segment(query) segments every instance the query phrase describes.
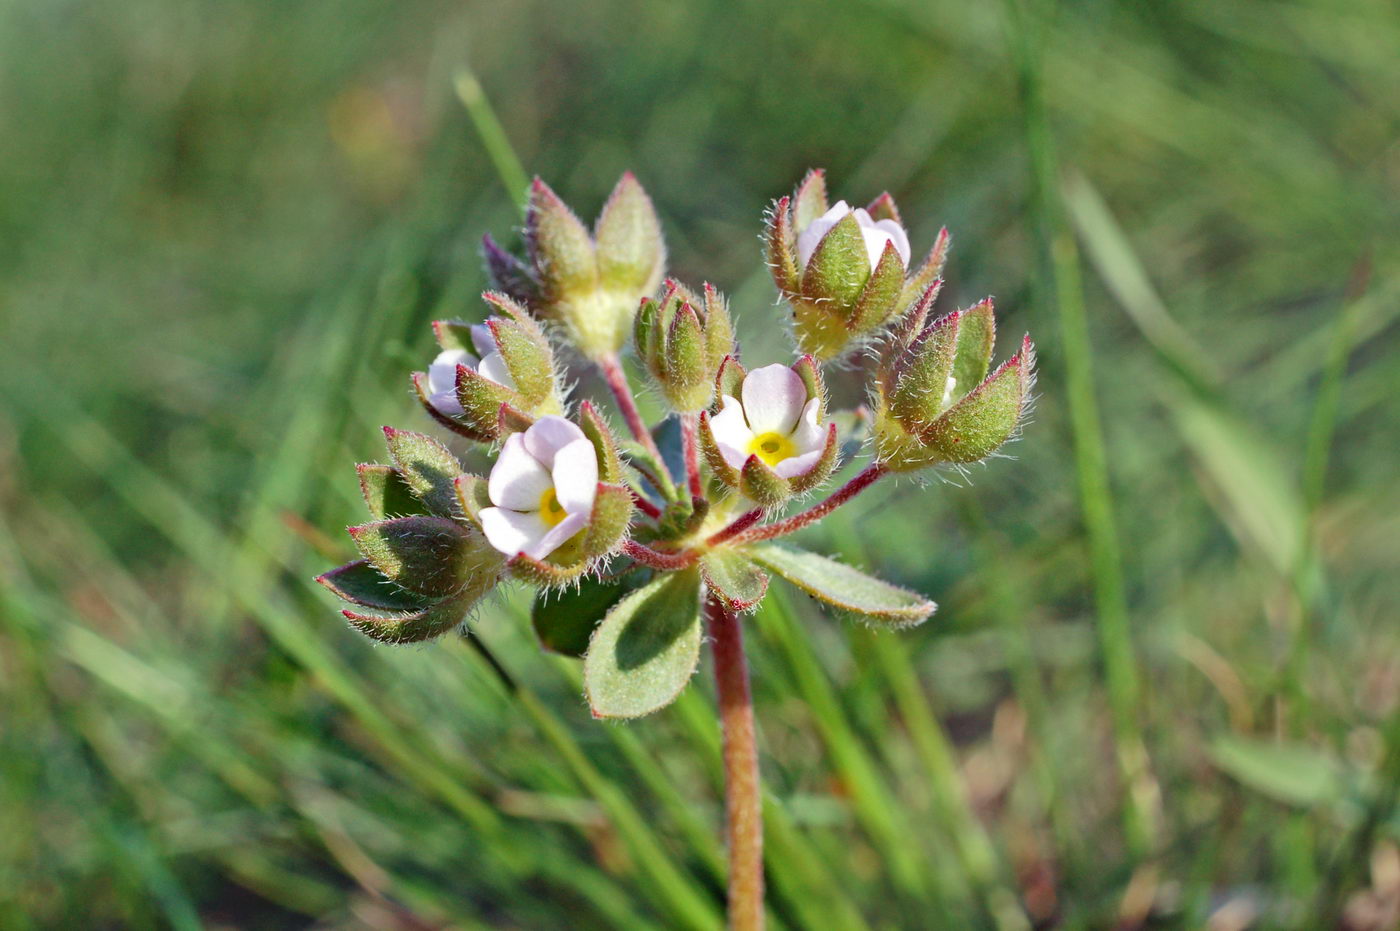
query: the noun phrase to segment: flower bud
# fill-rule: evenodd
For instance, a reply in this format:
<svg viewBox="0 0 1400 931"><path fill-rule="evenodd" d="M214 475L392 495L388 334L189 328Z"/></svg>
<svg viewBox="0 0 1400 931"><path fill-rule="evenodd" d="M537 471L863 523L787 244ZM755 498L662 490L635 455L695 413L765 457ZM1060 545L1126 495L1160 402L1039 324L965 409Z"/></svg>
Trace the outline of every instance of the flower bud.
<svg viewBox="0 0 1400 931"><path fill-rule="evenodd" d="M491 316L482 324L468 324L457 321L435 321L434 328L441 350L426 373L415 373L413 381L423 405L435 419L459 433L482 442L494 442L507 433L528 427L535 417L562 412L562 403L552 349L543 329L521 307L504 294L486 292L484 300L506 316Z"/></svg>
<svg viewBox="0 0 1400 931"><path fill-rule="evenodd" d="M558 323L571 343L593 362L618 352L625 342L639 300L655 290L664 273L665 249L659 222L651 201L630 171L622 176L604 207L592 233L541 179L534 179L526 212L524 234L527 256L524 261L505 251L488 236L482 249L487 269L496 287L522 303L542 319Z"/></svg>
<svg viewBox="0 0 1400 931"><path fill-rule="evenodd" d="M906 278L911 256L909 240L892 197L886 192L866 207L853 209L844 201L828 206L823 172L811 171L792 196L779 199L772 207L766 233L768 262L778 289L793 308L795 332L800 349L825 362L861 344L899 317L941 271L949 240L945 229L919 270Z"/></svg>
<svg viewBox="0 0 1400 931"><path fill-rule="evenodd" d="M1033 380L1034 349L1027 335L1019 352L988 377L995 335L993 306L990 298L966 310L954 312L915 328L907 327L887 345L877 378L874 428L878 458L895 471L908 471L944 463L967 464L987 458L1014 436L1024 414ZM910 321L925 321L938 287L935 282L910 312Z"/></svg>
<svg viewBox="0 0 1400 931"><path fill-rule="evenodd" d="M709 283L704 286L703 301L674 281L667 281L660 299L642 299L634 327L634 339L639 356L673 408L681 412L697 411L709 406L714 395L715 374L726 356L733 352L733 328L725 299Z"/></svg>
<svg viewBox="0 0 1400 931"><path fill-rule="evenodd" d="M825 422L825 393L818 367L809 355L790 368L775 363L747 374L733 357L725 358L718 377L721 410L713 416L703 412L700 419L701 445L709 465L719 480L764 507L776 507L795 494L806 493L826 480L835 467L838 449L836 426Z"/></svg>

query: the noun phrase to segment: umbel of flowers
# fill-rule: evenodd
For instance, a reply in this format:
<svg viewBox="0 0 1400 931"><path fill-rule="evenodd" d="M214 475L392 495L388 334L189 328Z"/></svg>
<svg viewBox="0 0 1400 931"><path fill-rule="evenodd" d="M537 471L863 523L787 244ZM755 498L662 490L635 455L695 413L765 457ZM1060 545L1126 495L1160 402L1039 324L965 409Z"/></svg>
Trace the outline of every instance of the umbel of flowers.
<svg viewBox="0 0 1400 931"><path fill-rule="evenodd" d="M495 289L484 294L484 320L434 323L438 350L411 379L427 416L457 438L452 446L424 433L385 428L389 461L357 467L370 521L348 529L360 558L317 579L352 606L343 612L355 629L382 643L418 643L459 629L482 599L509 579L536 588L533 626L542 648L582 658L587 700L597 718L633 718L656 711L675 699L697 669L705 625L712 637L725 729L731 861L731 923L748 929L762 924L758 798L752 774L756 766L740 619L761 604L774 574L839 614L890 628L920 623L936 609L933 601L825 556L775 541L819 520L885 476L984 461L1016 434L1031 396L1033 349L1027 337L1008 360L992 371L995 324L991 300L940 316L933 311L950 240L945 229L917 265L899 212L888 193L861 207L829 203L823 173L815 171L771 207L766 226L766 259L789 313L795 358L741 361L729 303L710 283L695 289L665 277L665 245L651 201L630 173L620 180L591 231L541 180L532 183L519 256L486 237L483 255ZM868 394L864 416L834 417L821 365L854 359L866 363ZM643 421L621 355L629 347L679 430ZM567 402L564 383L593 384L584 370L565 371L565 346L600 374L622 426L611 426L602 401ZM863 447L869 457L838 489L823 491L844 463L841 451ZM474 445L492 464L474 473L458 457ZM780 511L805 497L805 507L785 516ZM663 450L659 436L675 437L675 449Z"/></svg>

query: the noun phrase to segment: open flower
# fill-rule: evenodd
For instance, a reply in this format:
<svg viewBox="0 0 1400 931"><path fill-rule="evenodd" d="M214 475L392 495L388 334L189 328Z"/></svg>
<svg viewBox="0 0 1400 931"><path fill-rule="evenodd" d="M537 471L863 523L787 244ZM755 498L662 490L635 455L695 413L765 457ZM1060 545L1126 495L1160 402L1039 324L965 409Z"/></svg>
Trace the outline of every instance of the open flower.
<svg viewBox="0 0 1400 931"><path fill-rule="evenodd" d="M480 510L481 527L492 546L511 557L520 553L540 561L587 527L598 488L598 468L595 447L579 427L559 416L541 417L523 433L512 434L505 442L500 457L490 473L487 490L492 506Z"/></svg>
<svg viewBox="0 0 1400 931"><path fill-rule="evenodd" d="M808 355L791 368L775 364L746 373L732 357L726 359L718 377L721 410L712 416L703 413L700 420L701 443L713 471L721 481L766 507L775 507L792 495L810 490L828 477L835 464L837 448L834 426L824 422L824 391L816 363Z"/></svg>
<svg viewBox="0 0 1400 931"><path fill-rule="evenodd" d="M458 366L464 366L475 371L486 379L509 388L516 387L505 360L497 347L491 330L485 323L470 326L471 341L481 360L464 349L447 349L438 354L429 367L428 378L429 402L440 412L449 416L458 416L464 412L456 391L456 373Z"/></svg>
<svg viewBox="0 0 1400 931"><path fill-rule="evenodd" d="M756 456L783 478L800 476L811 470L821 458L825 434L819 422L821 399L809 398L807 388L800 377L787 366L774 364L750 372L741 384L742 401L726 394L722 398L723 409L710 421L716 444L725 460L735 469L742 469L749 456Z"/></svg>
<svg viewBox="0 0 1400 931"><path fill-rule="evenodd" d="M906 269L909 263L911 252L907 233L897 220L889 218L874 220L865 208L853 209L842 199L819 217L806 226L797 236L796 247L799 267L805 268L820 242L832 228L849 214L853 214L863 237L869 266L872 271L876 268L888 242L893 244Z"/></svg>

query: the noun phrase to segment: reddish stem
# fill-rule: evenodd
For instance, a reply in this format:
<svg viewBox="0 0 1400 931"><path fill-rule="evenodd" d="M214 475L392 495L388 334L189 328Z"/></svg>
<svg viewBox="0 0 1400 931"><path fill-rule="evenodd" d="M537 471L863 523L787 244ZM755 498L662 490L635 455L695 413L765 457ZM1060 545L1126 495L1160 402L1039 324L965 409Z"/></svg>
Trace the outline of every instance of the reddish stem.
<svg viewBox="0 0 1400 931"><path fill-rule="evenodd" d="M604 357L597 363L634 438L646 448L664 469L664 460L642 418L619 358L615 353Z"/></svg>
<svg viewBox="0 0 1400 931"><path fill-rule="evenodd" d="M681 413L682 436L685 462L691 496L696 498L703 497L704 491L701 478L697 433L698 413L694 412Z"/></svg>
<svg viewBox="0 0 1400 931"><path fill-rule="evenodd" d="M764 513L763 509L757 508L744 513L730 524L707 539L705 544L714 546L726 542L756 524L762 517Z"/></svg>
<svg viewBox="0 0 1400 931"><path fill-rule="evenodd" d="M657 519L661 516L662 512L659 507L634 489L630 489L635 505L644 513L653 519Z"/></svg>
<svg viewBox="0 0 1400 931"><path fill-rule="evenodd" d="M732 931L762 931L764 924L763 828L755 722L741 627L738 616L712 599L707 604L723 737L723 760L725 779L726 829L729 856L728 907L729 926Z"/></svg>
<svg viewBox="0 0 1400 931"><path fill-rule="evenodd" d="M737 534L732 538L737 543L751 543L787 535L812 524L824 517L871 485L890 470L882 463L877 461L864 469L829 497L808 510L781 521L747 530Z"/></svg>
<svg viewBox="0 0 1400 931"><path fill-rule="evenodd" d="M636 541L629 540L624 544L623 553L638 563L659 570L677 570L686 568L694 564L698 556L697 552L689 550L674 554L658 551Z"/></svg>

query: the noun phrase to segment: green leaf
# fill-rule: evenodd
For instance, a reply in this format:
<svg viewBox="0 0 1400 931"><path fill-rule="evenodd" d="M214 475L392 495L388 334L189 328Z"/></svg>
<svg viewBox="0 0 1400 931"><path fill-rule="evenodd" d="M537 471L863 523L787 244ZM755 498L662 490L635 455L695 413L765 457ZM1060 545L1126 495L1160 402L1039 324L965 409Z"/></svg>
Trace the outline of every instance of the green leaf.
<svg viewBox="0 0 1400 931"><path fill-rule="evenodd" d="M601 580L595 577L584 578L577 587L555 592L539 591L533 602L531 612L532 626L543 648L567 656L582 657L587 650L592 634L608 611L629 592L637 588L634 572L621 579Z"/></svg>
<svg viewBox="0 0 1400 931"><path fill-rule="evenodd" d="M415 515L427 513L425 507L414 495L402 476L391 466L375 464L360 464L356 466L363 497L371 516L377 520L393 517Z"/></svg>
<svg viewBox="0 0 1400 931"><path fill-rule="evenodd" d="M738 551L721 548L706 553L699 562L706 582L713 594L717 597L732 611L745 612L757 606L766 594L769 582L769 576Z"/></svg>
<svg viewBox="0 0 1400 931"><path fill-rule="evenodd" d="M935 603L914 592L891 584L824 556L777 544L750 547L746 552L753 561L772 571L811 596L841 611L879 625L899 627L917 624L928 618L936 609Z"/></svg>
<svg viewBox="0 0 1400 931"><path fill-rule="evenodd" d="M387 579L365 560L358 560L319 575L315 580L343 600L362 606L388 611L417 611L424 607L423 597L407 591Z"/></svg>
<svg viewBox="0 0 1400 931"><path fill-rule="evenodd" d="M1232 736L1224 736L1214 739L1209 753L1219 768L1246 786L1278 801L1294 805L1309 807L1340 802L1348 796L1351 788L1346 772L1337 759L1314 748Z"/></svg>
<svg viewBox="0 0 1400 931"><path fill-rule="evenodd" d="M457 497L453 482L464 471L456 457L438 441L426 435L384 426L384 432L391 457L405 483L432 513L442 517L451 517L459 514Z"/></svg>
<svg viewBox="0 0 1400 931"><path fill-rule="evenodd" d="M455 592L480 573L488 570L489 548L472 536L464 526L452 520L430 516L413 516L386 520L349 528L350 533L363 557L388 579L413 592L428 596L444 596Z"/></svg>
<svg viewBox="0 0 1400 931"><path fill-rule="evenodd" d="M701 638L699 569L693 568L663 575L617 602L594 633L585 657L584 670L585 687L593 716L600 718L636 718L657 710L672 702L688 682L697 667Z"/></svg>

